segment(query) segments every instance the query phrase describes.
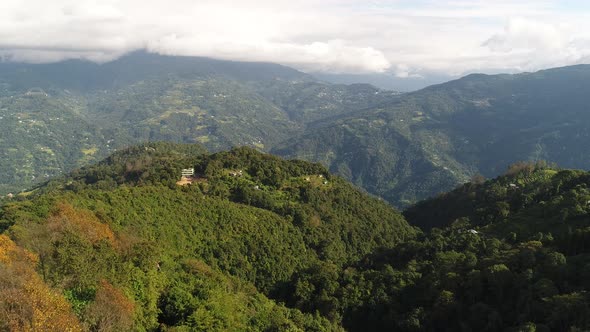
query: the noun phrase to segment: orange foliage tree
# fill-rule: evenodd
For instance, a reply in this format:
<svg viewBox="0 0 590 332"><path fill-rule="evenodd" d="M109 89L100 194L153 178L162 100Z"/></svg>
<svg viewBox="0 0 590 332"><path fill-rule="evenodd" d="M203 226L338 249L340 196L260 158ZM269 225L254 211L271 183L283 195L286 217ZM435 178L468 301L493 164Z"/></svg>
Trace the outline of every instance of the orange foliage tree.
<svg viewBox="0 0 590 332"><path fill-rule="evenodd" d="M47 221L47 227L50 233L63 233L66 231L72 231L91 243L93 245L103 240L105 240L114 247L115 243L115 235L109 226L101 222L93 212L83 209L76 209L67 203L59 203L56 210L53 214Z"/></svg>
<svg viewBox="0 0 590 332"><path fill-rule="evenodd" d="M94 331L106 332L107 331L126 331L131 330L133 324L135 307L134 303L129 299L125 295L121 290L115 287L105 280L101 280L99 284L94 301L86 310L87 321L92 325L91 328Z"/></svg>
<svg viewBox="0 0 590 332"><path fill-rule="evenodd" d="M19 247L7 235L0 235L0 330L5 331L82 331L81 326L71 310L70 306L63 296L47 286L33 268L37 263L37 257L29 252Z"/></svg>

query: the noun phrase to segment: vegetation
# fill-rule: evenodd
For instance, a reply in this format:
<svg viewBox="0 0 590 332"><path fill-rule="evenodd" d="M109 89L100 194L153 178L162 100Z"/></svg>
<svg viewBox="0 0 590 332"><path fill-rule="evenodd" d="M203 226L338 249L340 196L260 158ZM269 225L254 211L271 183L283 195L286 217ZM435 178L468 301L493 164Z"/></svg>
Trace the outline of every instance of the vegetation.
<svg viewBox="0 0 590 332"><path fill-rule="evenodd" d="M590 211L590 172L559 168L538 159L556 161L563 167L588 168L586 145L578 144L588 133L584 84L590 77L587 65L516 75L475 75L401 96L364 85L327 85L291 69L275 65L235 63L202 59L137 54L100 66L76 61L50 65L0 64L0 169L0 193L15 192L0 199L0 330L121 331L330 331L351 330L450 331L578 331L590 329L588 218ZM330 172L337 173L397 206L408 206L403 215L378 198L371 197ZM286 161L258 150L320 162ZM413 204L417 200L461 184L456 190ZM195 176L179 181L181 169L195 168ZM131 143L163 139L169 143L144 143L126 148ZM507 168L502 177L486 180ZM250 146L221 151L235 145ZM516 159L528 160L508 167Z"/></svg>
<svg viewBox="0 0 590 332"><path fill-rule="evenodd" d="M590 305L588 277L590 258L587 221L590 210L590 172L558 169L543 162L513 164L502 177L486 181L480 176L450 192L412 206L401 215L380 200L365 195L318 164L284 160L245 147L209 155L201 146L153 142L117 152L97 165L81 168L62 178L51 181L29 193L4 202L0 216L0 294L0 321L4 330L32 330L41 325L63 330L119 331L123 330L168 331L199 330L306 331L372 330L427 331L577 331L590 329ZM194 166L196 173L188 185L177 184L180 169ZM409 226L404 217L427 232Z"/></svg>
<svg viewBox="0 0 590 332"><path fill-rule="evenodd" d="M406 223L401 215L381 201L360 192L341 179L330 175L323 166L300 161L286 161L245 147L209 155L200 146L159 143L139 146L118 152L97 165L83 168L5 203L1 211L1 223L5 238L21 250L37 257L30 265L39 277L39 282L66 303L64 313L76 317L71 326L96 331L145 330L278 330L335 331L343 329L340 316L326 314L311 307L291 305L293 288L297 287L298 277L307 271L327 266L339 269L358 261L378 248L392 248L398 243L415 236L416 231ZM189 186L177 186L181 168L195 167L197 174Z"/></svg>
<svg viewBox="0 0 590 332"><path fill-rule="evenodd" d="M422 323L420 329L433 329L434 323L452 330L465 329L477 330L544 331L571 331L588 329L588 300L585 273L589 260L586 234L588 230L589 172L556 169L544 163L519 163L510 167L504 176L481 183L466 184L447 194L419 203L404 212L410 223L433 229L424 239L403 244L388 253L371 258L370 264L383 270L389 265L406 272L419 272L421 281L406 289L419 295L425 302L416 301L408 312L414 323L418 318Z"/></svg>

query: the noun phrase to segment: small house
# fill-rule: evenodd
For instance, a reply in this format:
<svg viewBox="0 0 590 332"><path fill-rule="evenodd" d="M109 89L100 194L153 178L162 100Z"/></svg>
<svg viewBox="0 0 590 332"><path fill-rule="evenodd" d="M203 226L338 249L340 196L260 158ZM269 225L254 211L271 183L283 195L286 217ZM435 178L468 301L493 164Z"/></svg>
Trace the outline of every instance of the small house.
<svg viewBox="0 0 590 332"><path fill-rule="evenodd" d="M185 169L182 169L181 174L182 178L186 178L193 177L194 175L194 168L189 168Z"/></svg>

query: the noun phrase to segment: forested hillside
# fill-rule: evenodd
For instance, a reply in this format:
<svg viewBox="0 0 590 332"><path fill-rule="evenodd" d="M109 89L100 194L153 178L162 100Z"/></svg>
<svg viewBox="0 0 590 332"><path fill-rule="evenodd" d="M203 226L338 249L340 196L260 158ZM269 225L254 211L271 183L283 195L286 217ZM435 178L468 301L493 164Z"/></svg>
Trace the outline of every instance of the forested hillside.
<svg viewBox="0 0 590 332"><path fill-rule="evenodd" d="M300 161L286 161L245 147L209 155L200 146L160 143L142 145L118 152L97 165L86 167L4 202L0 215L0 272L3 282L0 288L0 322L2 329L21 330L53 325L57 329L114 331L129 330L244 330L335 331L343 329L341 316L330 296L321 304L299 305L299 297L324 297L322 290L300 279L311 271L337 271L358 261L378 248L390 248L417 235L400 214L381 201L363 194L340 178L332 176L323 166ZM196 174L189 185L178 184L181 168L195 168Z"/></svg>
<svg viewBox="0 0 590 332"><path fill-rule="evenodd" d="M517 163L503 176L489 181L479 177L451 192L415 205L401 214L379 200L363 194L342 179L330 174L323 166L302 161L286 161L245 147L209 155L202 146L159 143L140 145L114 154L97 165L86 167L3 202L0 214L0 320L2 329L15 330L45 326L55 329L116 331L137 330L368 331L578 331L590 328L590 302L587 279L590 263L588 236L590 173L582 171L560 169L543 163ZM181 168L195 167L195 177L179 183ZM424 232L409 225L420 225Z"/></svg>

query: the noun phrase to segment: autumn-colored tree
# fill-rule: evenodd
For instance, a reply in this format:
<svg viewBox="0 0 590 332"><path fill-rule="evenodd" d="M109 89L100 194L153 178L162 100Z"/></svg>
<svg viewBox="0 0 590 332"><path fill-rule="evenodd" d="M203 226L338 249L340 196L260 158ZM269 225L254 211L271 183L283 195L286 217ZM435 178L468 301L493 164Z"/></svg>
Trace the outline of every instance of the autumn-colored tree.
<svg viewBox="0 0 590 332"><path fill-rule="evenodd" d="M91 324L90 329L93 331L103 332L112 331L128 331L132 329L134 318L135 306L133 302L125 296L121 290L115 287L105 280L101 280L93 303L87 308L86 313L87 321Z"/></svg>
<svg viewBox="0 0 590 332"><path fill-rule="evenodd" d="M72 312L69 304L61 294L49 288L42 280L33 268L37 262L36 256L18 246L6 235L0 235L0 330L5 331L82 331L81 326Z"/></svg>
<svg viewBox="0 0 590 332"><path fill-rule="evenodd" d="M62 233L66 231L72 231L86 240L93 244L95 244L103 240L105 240L112 245L115 245L115 235L108 225L101 222L94 213L88 210L80 209L76 209L68 203L58 203L56 209L56 210L53 214L47 221L47 227L50 233Z"/></svg>
<svg viewBox="0 0 590 332"><path fill-rule="evenodd" d="M119 246L114 233L108 225L100 221L93 212L85 209L74 208L71 204L63 202L56 204L53 208L53 212L49 215L44 223L31 223L26 229L15 227L12 232L16 237L18 243L38 254L40 272L45 282L59 283L64 287L73 280L82 280L87 284L95 284L99 276L88 278L95 275L97 269L101 267L96 265L92 266L86 264L83 252L99 253L98 248L118 248ZM56 278L56 269L76 270L68 279ZM78 266L74 267L73 262L77 262ZM83 270L76 269L83 266ZM70 262L65 265L64 261Z"/></svg>

